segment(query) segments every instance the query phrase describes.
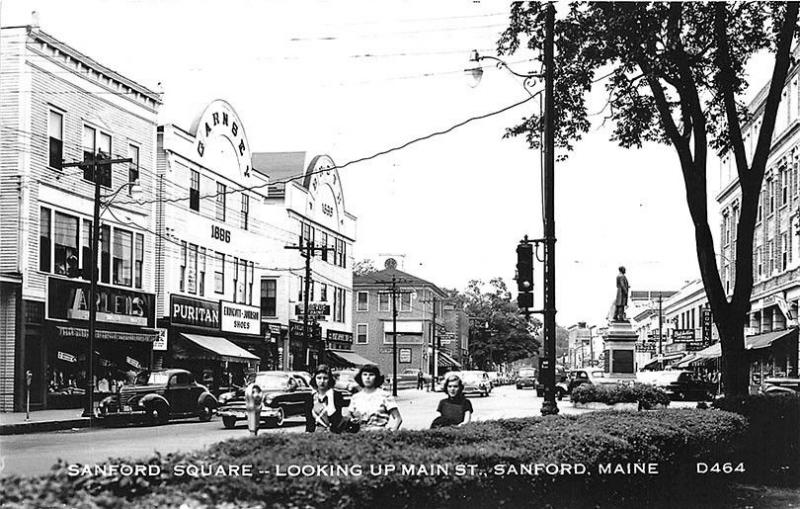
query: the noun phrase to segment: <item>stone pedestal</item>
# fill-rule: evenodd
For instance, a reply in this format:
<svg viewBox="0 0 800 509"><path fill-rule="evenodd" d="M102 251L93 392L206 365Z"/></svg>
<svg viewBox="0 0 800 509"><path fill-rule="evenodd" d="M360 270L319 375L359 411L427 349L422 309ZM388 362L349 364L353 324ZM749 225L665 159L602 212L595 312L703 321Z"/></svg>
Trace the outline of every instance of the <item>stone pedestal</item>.
<svg viewBox="0 0 800 509"><path fill-rule="evenodd" d="M627 321L609 321L607 333L604 336L604 351L605 355L604 370L610 377L624 379L635 379L635 344L638 337L631 324Z"/></svg>

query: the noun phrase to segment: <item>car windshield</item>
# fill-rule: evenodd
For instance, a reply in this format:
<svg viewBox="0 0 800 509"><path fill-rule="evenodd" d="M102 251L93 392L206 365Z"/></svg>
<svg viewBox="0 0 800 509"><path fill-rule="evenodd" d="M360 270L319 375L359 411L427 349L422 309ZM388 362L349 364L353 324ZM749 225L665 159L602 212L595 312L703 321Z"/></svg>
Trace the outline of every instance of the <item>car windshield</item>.
<svg viewBox="0 0 800 509"><path fill-rule="evenodd" d="M167 384L169 376L167 372L154 372L149 375L148 384Z"/></svg>
<svg viewBox="0 0 800 509"><path fill-rule="evenodd" d="M262 391L267 390L285 390L287 386L288 377L283 375L267 374L256 375L255 384L259 386Z"/></svg>
<svg viewBox="0 0 800 509"><path fill-rule="evenodd" d="M519 376L524 377L534 377L535 375L535 370L530 369L528 370L520 370L519 372Z"/></svg>

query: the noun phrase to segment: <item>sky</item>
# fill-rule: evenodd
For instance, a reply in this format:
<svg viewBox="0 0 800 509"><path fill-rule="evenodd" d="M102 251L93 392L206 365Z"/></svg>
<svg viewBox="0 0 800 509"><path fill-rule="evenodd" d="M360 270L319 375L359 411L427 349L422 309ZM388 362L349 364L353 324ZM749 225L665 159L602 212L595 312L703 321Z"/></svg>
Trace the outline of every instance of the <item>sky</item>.
<svg viewBox="0 0 800 509"><path fill-rule="evenodd" d="M214 99L226 99L240 115L253 151L299 151L330 155L339 166L450 127L469 118L500 110L528 97L520 82L506 71L488 64L478 86L464 72L472 49L491 55L508 20L507 5L501 2L450 0L435 2L418 1L102 0L0 0L0 25L7 26L30 24L32 10L37 10L41 29L134 81L164 92L159 121L186 127ZM502 139L505 130L539 107L535 100L501 114L470 123L451 132L340 170L346 209L358 218L355 258L381 260L388 254L399 256L404 270L443 287L465 289L469 280L502 277L513 289L517 242L524 236L542 237L539 152L528 149L523 138ZM676 290L699 275L691 226L677 156L670 146L647 145L643 150L626 150L614 146L600 114L592 116L593 127L565 162L556 163L556 271L557 321L564 326L580 321L601 325L614 298L617 267L625 264L632 290ZM528 52L508 57L511 68L523 72L537 71ZM709 161L709 190L718 189L718 161ZM603 106L602 93L593 92L588 111L599 112ZM712 233L719 230L718 210L712 198L710 218ZM536 306L541 307L541 264L536 266ZM756 65L752 80L757 90L767 77Z"/></svg>

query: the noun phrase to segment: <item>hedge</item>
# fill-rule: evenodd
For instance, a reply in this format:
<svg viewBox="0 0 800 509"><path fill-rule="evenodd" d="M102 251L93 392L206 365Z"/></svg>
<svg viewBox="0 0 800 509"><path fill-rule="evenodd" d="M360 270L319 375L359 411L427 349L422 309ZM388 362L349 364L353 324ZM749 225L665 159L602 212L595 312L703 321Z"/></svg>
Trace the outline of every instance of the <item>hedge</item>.
<svg viewBox="0 0 800 509"><path fill-rule="evenodd" d="M460 428L351 435L295 434L270 434L221 442L204 451L183 454L157 455L135 462L129 459L110 460L106 464L148 464L161 470L155 477L115 475L106 476L70 475L70 466L59 463L49 475L36 478L11 477L3 479L0 506L137 507L201 507L205 506L258 507L513 507L545 504L585 506L588 502L630 507L655 506L667 500L672 504L677 499L663 495L665 490L680 486L683 493L719 494L733 476L694 476L694 461L729 461L732 450L745 431L746 419L730 412L664 409L644 413L595 412L577 416L558 416L478 422ZM195 477L174 475L181 465L254 465L253 477ZM281 477L276 474L277 465L341 465L351 470L361 465L362 475ZM657 463L658 475L599 475L601 464ZM369 468L381 465L447 467L447 472L412 475L370 475ZM570 465L574 474L582 464L588 475L519 473L523 465ZM457 476L456 465L474 465L474 472Z"/></svg>
<svg viewBox="0 0 800 509"><path fill-rule="evenodd" d="M624 384L606 385L583 384L574 388L571 393L570 398L573 403L584 403L597 402L612 405L618 403L640 403L640 406L646 409L654 408L658 405L668 406L670 402L669 395L663 390L655 386L646 384L622 385Z"/></svg>
<svg viewBox="0 0 800 509"><path fill-rule="evenodd" d="M748 419L749 424L745 439L742 443L740 454L748 464L752 466L753 471L760 473L761 480L768 482L788 483L795 485L800 484L800 394L765 394L731 398L722 398L713 402L713 407L740 414Z"/></svg>

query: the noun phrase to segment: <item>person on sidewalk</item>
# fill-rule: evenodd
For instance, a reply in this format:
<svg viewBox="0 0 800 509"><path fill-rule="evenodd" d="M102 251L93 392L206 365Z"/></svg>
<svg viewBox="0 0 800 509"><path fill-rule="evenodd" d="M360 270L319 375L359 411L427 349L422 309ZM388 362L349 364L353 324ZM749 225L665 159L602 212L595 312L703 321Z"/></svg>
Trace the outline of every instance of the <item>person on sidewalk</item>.
<svg viewBox="0 0 800 509"><path fill-rule="evenodd" d="M335 382L331 369L326 364L321 364L316 368L310 381L311 386L315 389L307 403L305 411L306 421L306 432L326 432L339 433L343 420L342 410L345 405L343 395L333 389Z"/></svg>
<svg viewBox="0 0 800 509"><path fill-rule="evenodd" d="M447 397L439 402L437 410L440 414L431 424L431 429L446 426L462 426L471 422L473 410L471 402L464 395L464 385L462 380L455 374L446 376L444 383L444 387Z"/></svg>
<svg viewBox="0 0 800 509"><path fill-rule="evenodd" d="M349 407L349 418L352 422L350 429L355 427L361 430L374 431L386 430L391 431L397 431L402 423L402 418L399 412L398 405L394 397L381 387L385 380L378 367L374 365L366 365L361 367L354 378L361 390L352 396Z"/></svg>
<svg viewBox="0 0 800 509"><path fill-rule="evenodd" d="M417 381L417 388L418 390L422 390L424 386L424 377L421 370L419 372L418 370Z"/></svg>

